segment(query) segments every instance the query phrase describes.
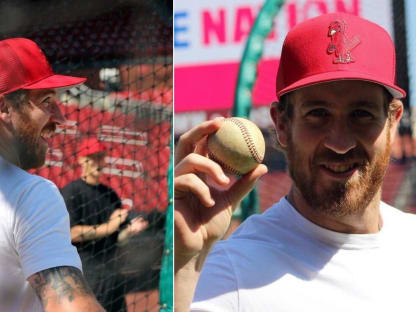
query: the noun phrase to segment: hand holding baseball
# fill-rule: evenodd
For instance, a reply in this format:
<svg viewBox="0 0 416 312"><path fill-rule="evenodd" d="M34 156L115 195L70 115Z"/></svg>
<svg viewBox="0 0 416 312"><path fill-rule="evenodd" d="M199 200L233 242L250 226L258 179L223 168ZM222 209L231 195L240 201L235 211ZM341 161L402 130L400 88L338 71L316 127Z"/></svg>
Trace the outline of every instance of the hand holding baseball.
<svg viewBox="0 0 416 312"><path fill-rule="evenodd" d="M209 186L206 182L206 176L221 186L227 186L231 180L224 174L224 170L217 162L208 158L207 137L217 131L222 125L225 120L214 120L205 122L182 135L176 147L175 164L175 224L175 270L179 269L192 258L207 254L209 250L215 242L223 237L230 224L232 214L242 199L253 187L257 179L268 171L266 166L257 164L254 169L239 179L227 191L220 191Z"/></svg>

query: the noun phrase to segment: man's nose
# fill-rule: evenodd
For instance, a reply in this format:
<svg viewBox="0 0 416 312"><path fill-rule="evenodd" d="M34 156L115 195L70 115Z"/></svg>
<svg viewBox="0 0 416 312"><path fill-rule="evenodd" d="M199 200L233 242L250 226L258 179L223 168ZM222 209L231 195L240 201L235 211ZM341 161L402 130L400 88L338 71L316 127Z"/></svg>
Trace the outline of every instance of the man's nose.
<svg viewBox="0 0 416 312"><path fill-rule="evenodd" d="M60 108L57 104L58 103L54 103L53 107L52 105L51 116L51 121L52 121L58 124L62 124L65 123L66 120Z"/></svg>
<svg viewBox="0 0 416 312"><path fill-rule="evenodd" d="M326 135L324 143L325 147L333 151L338 154L344 154L351 150L355 148L357 144L355 136L352 130L345 121L338 121L334 122L331 128Z"/></svg>

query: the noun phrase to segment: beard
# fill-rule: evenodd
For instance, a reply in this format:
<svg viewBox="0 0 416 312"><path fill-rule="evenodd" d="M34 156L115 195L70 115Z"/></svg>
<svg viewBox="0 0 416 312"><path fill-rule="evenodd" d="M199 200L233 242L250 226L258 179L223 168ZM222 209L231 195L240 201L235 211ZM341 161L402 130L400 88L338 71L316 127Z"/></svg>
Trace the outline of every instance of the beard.
<svg viewBox="0 0 416 312"><path fill-rule="evenodd" d="M46 157L47 148L41 145L28 134L20 133L18 137L16 137L15 144L16 144L19 161L19 167L24 170L35 169L42 167L44 165Z"/></svg>
<svg viewBox="0 0 416 312"><path fill-rule="evenodd" d="M14 146L17 153L18 165L22 170L36 169L41 167L44 165L46 157L46 153L48 149L47 145L40 142L40 136L38 133L38 129L30 118L25 114L23 112L21 117L23 122L21 126L13 131L14 137ZM54 130L56 128L55 124L50 123L44 128L49 128Z"/></svg>
<svg viewBox="0 0 416 312"><path fill-rule="evenodd" d="M369 158L363 147L358 146L344 154L338 154L328 149L323 150L313 158L311 164L312 169L309 171L306 166L309 164L308 160L297 147L294 143L290 134L288 138L287 155L289 172L295 186L299 191L312 210L333 217L339 217L362 213L380 190L383 180L390 158L390 132L387 131L387 142L385 149L376 153L372 162L369 161ZM323 184L319 179L320 174L318 172L321 162L355 162L359 163L358 170L358 179L350 179L346 181L333 181Z"/></svg>

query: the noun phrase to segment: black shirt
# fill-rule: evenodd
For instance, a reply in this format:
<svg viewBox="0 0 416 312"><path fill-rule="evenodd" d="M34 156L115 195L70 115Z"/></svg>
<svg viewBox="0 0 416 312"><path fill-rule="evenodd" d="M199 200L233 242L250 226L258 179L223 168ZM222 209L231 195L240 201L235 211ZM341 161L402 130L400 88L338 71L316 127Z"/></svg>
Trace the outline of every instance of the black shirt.
<svg viewBox="0 0 416 312"><path fill-rule="evenodd" d="M83 225L98 225L107 222L114 210L121 207L121 201L117 194L110 188L103 184L91 185L80 179L70 183L61 190L62 195L65 201L70 217L70 226ZM108 236L98 239L75 243L84 265L90 260L99 261L104 263L108 261L115 255L118 231Z"/></svg>

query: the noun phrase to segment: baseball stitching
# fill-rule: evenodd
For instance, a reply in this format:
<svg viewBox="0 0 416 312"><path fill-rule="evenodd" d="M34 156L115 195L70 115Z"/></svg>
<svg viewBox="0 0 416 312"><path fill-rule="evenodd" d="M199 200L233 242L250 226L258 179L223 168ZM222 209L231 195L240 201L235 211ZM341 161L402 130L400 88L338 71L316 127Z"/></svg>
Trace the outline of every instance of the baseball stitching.
<svg viewBox="0 0 416 312"><path fill-rule="evenodd" d="M244 124L238 119L234 118L230 118L229 121L233 122L236 126L237 125L242 133L243 137L252 156L255 160L257 163L261 163L263 159L259 155L254 142L248 131L248 130Z"/></svg>
<svg viewBox="0 0 416 312"><path fill-rule="evenodd" d="M242 176L243 175L242 173L238 171L234 168L226 164L220 160L216 157L215 156L212 152L208 151L208 154L209 158L216 162L222 167L226 170L233 174Z"/></svg>

